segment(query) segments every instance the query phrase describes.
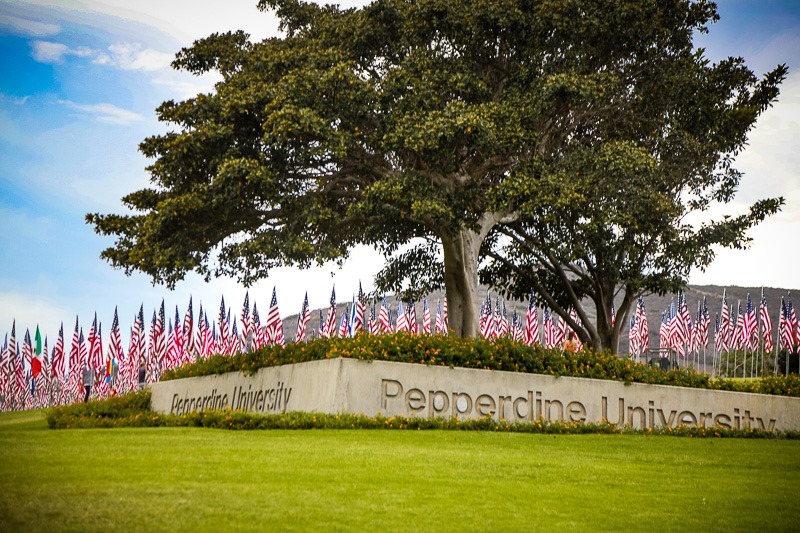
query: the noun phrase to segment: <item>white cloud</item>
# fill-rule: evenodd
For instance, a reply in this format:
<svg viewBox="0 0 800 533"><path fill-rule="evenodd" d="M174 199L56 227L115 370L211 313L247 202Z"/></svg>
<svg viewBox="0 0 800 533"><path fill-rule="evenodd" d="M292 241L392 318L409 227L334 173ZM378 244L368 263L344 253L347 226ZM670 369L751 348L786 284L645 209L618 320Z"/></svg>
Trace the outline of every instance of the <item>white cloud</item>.
<svg viewBox="0 0 800 533"><path fill-rule="evenodd" d="M66 100L59 100L59 103L79 112L93 116L97 122L119 125L126 125L145 120L143 116L131 111L126 110L109 103L89 104L79 104Z"/></svg>
<svg viewBox="0 0 800 533"><path fill-rule="evenodd" d="M63 59L64 56L68 54L70 50L69 47L61 43L37 40L31 43L33 57L36 61L44 63L60 63Z"/></svg>
<svg viewBox="0 0 800 533"><path fill-rule="evenodd" d="M47 23L31 19L7 15L0 18L0 26L12 30L13 32L36 37L42 37L54 35L59 33L62 29L57 24Z"/></svg>
<svg viewBox="0 0 800 533"><path fill-rule="evenodd" d="M137 43L116 43L108 46L108 53L98 53L93 60L93 63L110 66L124 70L149 71L157 71L168 68L174 57L173 54L161 52L151 49L144 49Z"/></svg>

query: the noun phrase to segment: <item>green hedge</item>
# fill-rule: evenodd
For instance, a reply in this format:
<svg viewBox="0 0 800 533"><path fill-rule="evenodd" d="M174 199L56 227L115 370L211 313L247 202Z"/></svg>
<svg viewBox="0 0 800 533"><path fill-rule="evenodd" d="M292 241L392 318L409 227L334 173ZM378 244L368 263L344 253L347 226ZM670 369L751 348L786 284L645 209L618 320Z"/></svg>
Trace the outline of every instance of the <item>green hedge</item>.
<svg viewBox="0 0 800 533"><path fill-rule="evenodd" d="M290 344L285 347L274 346L233 356L216 355L165 373L161 380L175 379L239 371L249 375L261 368L334 358L350 358L364 360L378 360L553 375L614 380L630 383L644 383L800 397L800 379L797 375L781 376L769 376L762 379L748 381L724 379L714 379L690 369L676 369L665 371L616 356L608 352L597 353L591 350L584 350L576 353L545 349L540 346L530 346L504 338L492 340L433 335L415 335L400 333L389 335L360 335L355 338L320 339L309 343Z"/></svg>
<svg viewBox="0 0 800 533"><path fill-rule="evenodd" d="M537 420L532 422L512 422L485 417L479 419L386 417L349 414L332 415L320 413L292 412L280 414L261 414L228 410L210 410L182 415L160 415L150 409L150 392L146 390L106 400L61 406L48 410L46 420L50 429L81 429L135 427L197 427L232 430L255 430L278 429L306 430L319 429L336 430L347 429L377 430L382 429L405 430L440 430L485 431L545 434L614 434L667 435L691 437L718 437L800 439L800 431L766 431L758 429L724 429L719 427L701 428L685 426L641 430L622 425L616 426L605 422L587 423Z"/></svg>

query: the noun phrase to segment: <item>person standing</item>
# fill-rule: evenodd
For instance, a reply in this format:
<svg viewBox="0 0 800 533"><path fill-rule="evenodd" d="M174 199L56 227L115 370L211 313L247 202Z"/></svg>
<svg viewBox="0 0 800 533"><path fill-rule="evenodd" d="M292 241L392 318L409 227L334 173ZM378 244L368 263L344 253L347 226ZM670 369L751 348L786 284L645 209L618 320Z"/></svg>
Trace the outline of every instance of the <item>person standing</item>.
<svg viewBox="0 0 800 533"><path fill-rule="evenodd" d="M91 393L94 384L95 378L93 369L89 368L88 364L84 364L83 373L83 382L85 393L84 402L87 402Z"/></svg>

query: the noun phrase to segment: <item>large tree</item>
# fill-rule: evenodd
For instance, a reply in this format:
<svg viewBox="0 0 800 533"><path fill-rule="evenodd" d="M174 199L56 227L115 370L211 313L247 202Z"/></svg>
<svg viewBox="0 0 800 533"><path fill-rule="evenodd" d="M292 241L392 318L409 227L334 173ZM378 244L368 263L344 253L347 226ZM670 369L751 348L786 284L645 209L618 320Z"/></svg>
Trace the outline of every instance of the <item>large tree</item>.
<svg viewBox="0 0 800 533"><path fill-rule="evenodd" d="M276 10L283 36L252 44L242 32L213 35L180 52L173 66L198 74L216 70L223 76L213 91L182 102L167 101L158 108L159 119L175 127L172 132L146 139L139 148L155 161L149 168L152 186L123 198L133 214L88 214L98 233L117 236L116 244L102 253L115 267L146 272L156 281L173 284L193 269L207 276L229 273L248 283L265 276L274 266L342 259L356 243L373 244L392 259L379 280L391 287L410 277L427 289L439 283L446 287L452 328L461 335L477 334L479 265L490 257L498 285L520 292L525 284L523 274L538 271L528 258L547 251L552 242L537 242L533 230L550 221L543 200L563 196L556 182L581 165L600 170L605 151L618 146L659 159L670 147L659 143L657 153L648 139L668 138L674 115L663 100L652 110L648 94L630 94L645 76L644 91L681 93L670 85L686 86L673 65L686 64L683 72L746 92L755 88L769 101L775 94L780 72L759 82L737 61L725 67L710 66L692 48L692 34L716 18L715 4L701 0L492 0L379 0L362 9L341 10L292 0L261 0L259 8ZM697 130L727 128L740 137L740 126L716 119L716 107L723 105L730 116L747 115L740 122L756 120L749 99L737 100L738 91L730 101L695 93L677 112L689 112ZM671 159L690 158L687 167L724 164L736 143L720 142L709 159L704 151L670 154ZM688 191L717 183L719 173L713 170L691 180ZM556 222L585 217L577 203ZM413 242L425 242L398 256L394 253ZM613 268L613 257L601 257L602 268ZM606 186L631 188L624 178ZM664 128L659 132L647 131L648 124ZM602 170L594 171L597 180L604 183Z"/></svg>

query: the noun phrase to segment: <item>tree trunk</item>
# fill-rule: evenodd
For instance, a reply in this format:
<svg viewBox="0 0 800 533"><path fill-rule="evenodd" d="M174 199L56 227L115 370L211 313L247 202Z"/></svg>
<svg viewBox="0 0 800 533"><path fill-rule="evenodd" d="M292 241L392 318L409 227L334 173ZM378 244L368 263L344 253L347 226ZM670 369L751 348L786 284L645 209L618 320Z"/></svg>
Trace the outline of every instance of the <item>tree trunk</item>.
<svg viewBox="0 0 800 533"><path fill-rule="evenodd" d="M445 285L448 308L449 325L456 335L463 337L473 337L479 334L479 326L478 267L478 254L484 235L461 227L458 233L442 236Z"/></svg>

